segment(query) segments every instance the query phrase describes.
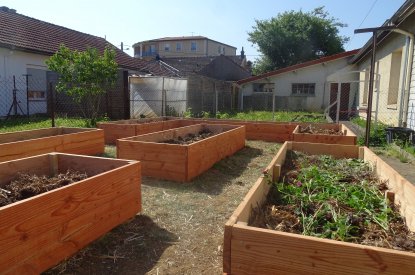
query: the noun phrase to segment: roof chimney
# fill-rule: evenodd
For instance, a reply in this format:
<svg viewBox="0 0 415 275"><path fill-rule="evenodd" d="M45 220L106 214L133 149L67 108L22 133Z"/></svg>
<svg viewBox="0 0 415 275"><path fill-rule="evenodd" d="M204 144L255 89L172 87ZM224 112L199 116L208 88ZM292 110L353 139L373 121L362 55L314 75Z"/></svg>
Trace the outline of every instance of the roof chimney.
<svg viewBox="0 0 415 275"><path fill-rule="evenodd" d="M245 54L244 49L242 46L241 55L241 59L244 59L245 58Z"/></svg>
<svg viewBox="0 0 415 275"><path fill-rule="evenodd" d="M12 13L16 13L16 10L15 9L11 9L5 6L1 6L0 9L0 11Z"/></svg>

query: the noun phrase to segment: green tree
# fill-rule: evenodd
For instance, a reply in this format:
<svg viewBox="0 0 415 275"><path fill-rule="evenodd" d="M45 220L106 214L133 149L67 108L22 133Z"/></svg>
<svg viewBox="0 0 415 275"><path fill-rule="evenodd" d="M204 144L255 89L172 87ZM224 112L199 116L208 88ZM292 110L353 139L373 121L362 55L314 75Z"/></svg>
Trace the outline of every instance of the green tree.
<svg viewBox="0 0 415 275"><path fill-rule="evenodd" d="M46 61L49 70L53 71L59 74L59 78L56 86L57 92L64 92L74 99L73 100L79 104L83 113L86 118L90 119L91 126L95 126L99 113L100 105L102 94L105 94L107 89L116 83L118 66L115 60L115 51L108 47L104 50L103 55L100 55L97 49L93 48L88 48L84 51L73 51L62 44L58 51Z"/></svg>
<svg viewBox="0 0 415 275"><path fill-rule="evenodd" d="M324 7L319 7L310 12L305 13L301 11L290 11L278 14L277 16L268 20L256 20L256 24L251 32L248 33L249 37L247 40L258 46L259 50L264 56L254 62L254 73L261 73L293 65L303 62L338 53L344 51L343 45L350 39L339 35L339 28L347 26L329 15L324 9Z"/></svg>

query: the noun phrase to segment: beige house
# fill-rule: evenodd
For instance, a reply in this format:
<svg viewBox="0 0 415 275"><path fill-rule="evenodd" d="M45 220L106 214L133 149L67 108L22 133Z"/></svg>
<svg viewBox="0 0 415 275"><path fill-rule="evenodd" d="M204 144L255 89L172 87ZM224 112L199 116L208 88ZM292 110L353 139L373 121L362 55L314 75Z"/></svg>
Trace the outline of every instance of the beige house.
<svg viewBox="0 0 415 275"><path fill-rule="evenodd" d="M409 127L415 130L415 82L413 66L415 21L415 2L410 0L405 2L391 18L385 22L384 26L393 26L397 28L392 31L379 31L377 35L377 41L375 67L375 77L373 98L372 105L372 117L383 123L393 126L398 126ZM361 116L366 118L366 114L368 105L369 83L369 76L372 51L372 38L366 44L353 59L352 62L356 67L356 71L359 71L360 82L359 93L359 111Z"/></svg>
<svg viewBox="0 0 415 275"><path fill-rule="evenodd" d="M133 46L134 50L134 57L143 58L153 58L158 55L160 57L191 57L214 56L224 55L231 56L236 56L236 47L231 46L208 38L203 36L184 36L182 37L168 37L145 41L135 43Z"/></svg>

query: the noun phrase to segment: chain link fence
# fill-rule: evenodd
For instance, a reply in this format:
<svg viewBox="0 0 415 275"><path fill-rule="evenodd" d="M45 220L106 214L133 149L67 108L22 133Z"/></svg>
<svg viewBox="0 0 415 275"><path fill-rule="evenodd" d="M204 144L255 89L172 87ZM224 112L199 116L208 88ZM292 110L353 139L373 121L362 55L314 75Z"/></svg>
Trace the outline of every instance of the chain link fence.
<svg viewBox="0 0 415 275"><path fill-rule="evenodd" d="M14 76L0 79L0 117L7 119L20 116L41 115L47 115L47 92L46 79L33 78L28 75L24 75L22 76Z"/></svg>
<svg viewBox="0 0 415 275"><path fill-rule="evenodd" d="M107 116L111 119L117 119L164 116L182 116L190 113L194 116L214 115L228 112L257 110L274 112L281 111L297 111L301 109L307 110L307 103L302 101L308 97L290 96L281 96L274 89L246 94L238 89L230 82L222 81L198 75L194 75L186 78L156 77L129 77L129 82L124 83L122 76L114 87L109 87L106 93L94 100L99 104L98 116ZM27 75L15 76L0 79L0 120L9 120L21 117L45 117L50 118L54 114L59 117L89 117L91 109L89 105L94 98L86 99L81 102L75 102L71 97L64 93L57 93L54 88L57 81L57 74L49 73L38 75L34 73ZM364 138L366 131L367 114L369 98L369 82L368 71L353 72L356 77L350 77L350 73L338 76L336 80L324 83L324 115L328 122L341 122L347 124L355 133ZM373 90L370 131L371 145L382 145L386 139L393 139L394 132L388 133L390 127L412 128L415 120L414 111L415 107L407 99L408 91L402 88L399 80L393 79L385 80L379 75L375 75Z"/></svg>

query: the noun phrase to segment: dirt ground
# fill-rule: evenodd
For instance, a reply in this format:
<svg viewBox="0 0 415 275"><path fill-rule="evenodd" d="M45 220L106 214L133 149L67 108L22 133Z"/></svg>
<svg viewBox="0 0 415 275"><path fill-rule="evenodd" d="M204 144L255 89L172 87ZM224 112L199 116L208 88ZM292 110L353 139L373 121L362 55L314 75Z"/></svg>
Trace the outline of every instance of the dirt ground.
<svg viewBox="0 0 415 275"><path fill-rule="evenodd" d="M224 225L227 220L276 153L281 144L258 141L247 141L246 147L231 157L225 159L216 164L209 170L190 183L184 184L144 177L142 181L142 201L143 211L130 221L114 229L66 261L45 273L48 274L222 274L222 260ZM107 147L107 156L114 156L114 147Z"/></svg>

